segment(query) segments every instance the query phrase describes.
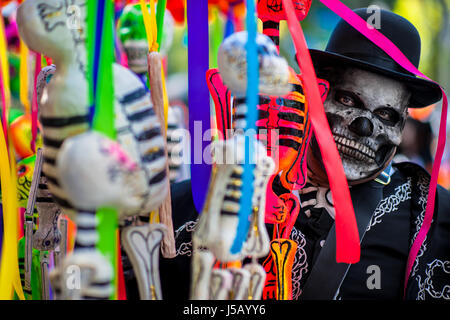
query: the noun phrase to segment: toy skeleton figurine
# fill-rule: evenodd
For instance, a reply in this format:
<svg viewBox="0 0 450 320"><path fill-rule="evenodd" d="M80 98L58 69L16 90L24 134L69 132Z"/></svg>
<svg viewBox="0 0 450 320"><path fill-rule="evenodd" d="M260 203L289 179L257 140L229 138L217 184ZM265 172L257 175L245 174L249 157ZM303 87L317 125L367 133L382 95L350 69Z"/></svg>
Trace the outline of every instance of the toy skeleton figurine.
<svg viewBox="0 0 450 320"><path fill-rule="evenodd" d="M255 140L254 151L251 160L255 163L254 174L254 192L252 200L253 212L251 216L252 224L243 248L239 253L231 254L230 250L236 233L241 194L245 141L242 131L246 126L245 117L246 110L245 95L247 83L246 70L246 54L245 45L247 41L246 31L230 35L219 48L218 64L224 81L238 100L233 125L237 132L226 140L216 142L213 151L215 166L211 180L209 194L197 227L193 235L194 258L193 263L193 280L191 288L191 298L196 299L207 297L218 298L223 296L223 292L230 288L228 298L239 299L257 298L261 296L264 274L254 261L247 269L228 269L224 271L212 270L212 262L205 250L212 252L217 260L224 262L240 260L247 256L257 259L266 256L269 248L269 239L264 224L265 194L268 180L274 169L274 163L261 142ZM290 87L288 81L289 73L286 61L278 56L275 46L266 36L258 35L256 39L260 64L260 77L259 90L272 95L282 95L288 92ZM207 287L211 280L212 292L210 297L201 287ZM222 283L222 287L218 283Z"/></svg>
<svg viewBox="0 0 450 320"><path fill-rule="evenodd" d="M186 152L189 150L188 145L188 137L186 136L185 111L185 106L174 104L169 106L167 120L168 127L167 128L167 143L169 167L170 183L185 179L187 175L185 165L183 165L183 161L187 156Z"/></svg>
<svg viewBox="0 0 450 320"><path fill-rule="evenodd" d="M18 8L18 24L21 36L31 49L53 58L56 70L50 83L42 92L40 118L43 127L44 145L44 161L43 170L52 196L62 209L74 219L78 227L75 252L64 261L62 270L72 265L78 265L82 271L82 288L76 292L70 292L62 285L61 298L86 298L107 299L111 294L111 286L105 284L112 278L112 269L108 262L95 248L97 240L95 213L98 207L113 206L119 210L121 220L128 216L140 215L146 217L161 204L167 194L168 186L166 167L165 141L161 133L161 124L153 109L149 94L139 79L130 71L116 64L113 70L114 76L117 143L97 133L88 131L87 84L85 70L86 60L85 37L85 1L39 0L29 0ZM79 29L68 29L66 20L73 17L67 11L69 5L77 5L81 10ZM54 275L60 285L65 283L65 271Z"/></svg>
<svg viewBox="0 0 450 320"><path fill-rule="evenodd" d="M146 33L144 26L144 20L140 4L130 4L125 6L119 20L117 32L127 57L128 67L145 81L147 76L148 62L147 64L148 43ZM179 137L173 137L173 131L177 129L185 129L184 117L183 112L179 107L170 104L168 108L167 122L168 126L167 138L169 162L169 169L170 181L173 182L183 175L180 173L183 152L186 147L182 144L183 140ZM174 29L174 20L170 12L166 10L164 16L164 24L160 52L163 57L167 56L168 51L172 45ZM173 153L171 149L175 149Z"/></svg>

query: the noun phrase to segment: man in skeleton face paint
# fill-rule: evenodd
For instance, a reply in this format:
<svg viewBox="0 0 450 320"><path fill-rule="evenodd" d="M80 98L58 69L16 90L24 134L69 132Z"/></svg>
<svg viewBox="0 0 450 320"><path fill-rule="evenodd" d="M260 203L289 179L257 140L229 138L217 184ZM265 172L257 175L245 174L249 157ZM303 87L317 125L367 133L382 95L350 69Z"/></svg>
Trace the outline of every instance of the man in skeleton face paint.
<svg viewBox="0 0 450 320"><path fill-rule="evenodd" d="M325 51L310 50L317 76L330 82L330 92L324 104L327 119L335 141L349 186L361 240L361 261L351 266L335 263L334 206L317 140L312 136L307 162L308 168L308 183L300 192L301 211L294 230L297 238L304 240L302 255L305 262L298 276L293 275L294 296L303 299L415 299L450 299L447 288L450 283L449 219L450 221L449 192L438 187L436 206L432 226L418 255L406 284L406 291L404 296L406 263L411 247L423 222L430 178L428 172L413 163L393 163L392 160L400 143L409 108L421 108L437 102L442 98L438 85L416 77L405 70L380 49L345 22L341 20L333 31ZM420 58L420 37L414 26L402 17L381 9L379 31L389 38L417 68ZM367 9L358 9L354 11L368 22L370 14Z"/></svg>
<svg viewBox="0 0 450 320"><path fill-rule="evenodd" d="M432 225L415 261L404 292L406 264L411 247L418 234L424 220L430 177L427 171L412 163L393 163L392 159L401 140L401 136L408 114L408 108L421 108L437 102L442 98L440 88L434 83L417 78L400 67L386 54L345 22L340 21L333 32L325 51L310 50L318 78L329 80L330 88L324 107L342 162L348 182L361 240L361 260L352 266L336 263L333 201L317 141L312 137L307 155L308 179L306 185L299 191L300 211L288 238L298 243L292 270L292 299L301 299L450 299L448 288L450 282L450 194L442 188L438 188ZM170 261L162 259L161 264L163 294L166 299L188 298L189 275L185 270L189 270L192 253L191 233L195 230L198 214L194 208L189 180L172 187L172 205L177 245L177 257ZM417 68L420 58L420 37L414 26L398 15L382 10L380 14L380 32L389 38ZM370 13L364 8L354 11L367 21Z"/></svg>

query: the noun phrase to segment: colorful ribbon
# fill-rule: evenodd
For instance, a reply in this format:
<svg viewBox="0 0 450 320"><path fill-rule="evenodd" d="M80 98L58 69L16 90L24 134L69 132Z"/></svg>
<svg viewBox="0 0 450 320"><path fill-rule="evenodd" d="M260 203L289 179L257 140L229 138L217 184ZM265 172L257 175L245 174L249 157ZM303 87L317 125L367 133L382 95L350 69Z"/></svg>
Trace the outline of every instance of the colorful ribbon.
<svg viewBox="0 0 450 320"><path fill-rule="evenodd" d="M7 54L7 44L5 34L4 22L3 17L0 17L0 75L1 81L0 86L2 106L2 112L3 132L5 139L7 147L8 147L8 135L7 128L9 115L9 111L11 98L10 85L9 66Z"/></svg>
<svg viewBox="0 0 450 320"><path fill-rule="evenodd" d="M142 11L147 38L149 50L150 52L159 51L161 47L161 43L162 37L163 26L165 6L161 6L164 1L158 2L158 16L156 15L155 10L154 0L150 0L150 14L148 11L144 0L140 0L141 11ZM167 92L165 82L165 73L162 65L161 70L163 97L164 117L166 129L168 124L168 110L169 104Z"/></svg>
<svg viewBox="0 0 450 320"><path fill-rule="evenodd" d="M246 20L248 37L246 46L247 60L247 98L246 133L256 129L257 113L257 105L259 101L258 97L259 87L259 63L256 40L257 33L255 4L254 1L247 1L247 13ZM255 137L249 134L246 138L249 143L248 148L245 148L245 158L243 176L242 196L240 200L239 220L237 228L235 240L231 248L231 253L238 253L241 249L247 235L250 224L249 216L252 214L252 201L254 177L253 168L251 159L253 158Z"/></svg>
<svg viewBox="0 0 450 320"><path fill-rule="evenodd" d="M208 0L187 0L188 45L188 77L189 123L189 127L191 138L191 175L194 179L192 185L192 194L194 203L198 212L202 211L203 205L207 194L211 172L211 166L203 162L203 151L211 141L203 141L203 136L206 130L210 130L210 97L208 88L205 84L205 77L206 73L209 68L209 45L208 22ZM200 124L201 128L195 132L195 123Z"/></svg>
<svg viewBox="0 0 450 320"><path fill-rule="evenodd" d="M29 50L24 41L20 38L20 68L19 72L20 90L19 89L20 100L25 109L25 113L31 113L31 108L28 93L29 88L28 73L29 68L28 64Z"/></svg>
<svg viewBox="0 0 450 320"><path fill-rule="evenodd" d="M321 152L325 168L327 172L335 206L336 246L336 262L353 263L359 262L360 256L360 241L356 222L347 181L340 159L325 113L313 65L302 29L296 17L291 0L282 0L286 12L288 25L296 50L296 54L298 63L302 72L305 93L310 105L311 120L313 127Z"/></svg>
<svg viewBox="0 0 450 320"><path fill-rule="evenodd" d="M30 144L32 150L34 154L36 151L36 144L35 146L37 135L38 110L37 93L37 89L35 84L33 87L33 95L31 109L31 130L32 136ZM38 76L41 70L42 62L41 54L36 52L34 53L35 59L34 85L35 83L36 85Z"/></svg>
<svg viewBox="0 0 450 320"><path fill-rule="evenodd" d="M142 11L145 29L146 31L147 39L149 46L149 51L153 52L158 50L157 33L157 28L155 14L154 0L150 0L150 9L151 13L147 10L147 6L145 0L140 0L141 11Z"/></svg>
<svg viewBox="0 0 450 320"><path fill-rule="evenodd" d="M0 300L12 300L14 290L22 301L25 299L21 284L18 263L17 237L18 227L18 219L17 192L14 156L12 150L8 151L3 130L0 130L0 175L2 195L3 215L3 229L2 254L0 264ZM3 123L3 127L7 127L7 123ZM9 159L13 159L10 163Z"/></svg>
<svg viewBox="0 0 450 320"><path fill-rule="evenodd" d="M157 28L157 38L158 50L160 50L161 46L163 33L164 23L165 12L167 1L168 0L159 0L157 4L156 22Z"/></svg>

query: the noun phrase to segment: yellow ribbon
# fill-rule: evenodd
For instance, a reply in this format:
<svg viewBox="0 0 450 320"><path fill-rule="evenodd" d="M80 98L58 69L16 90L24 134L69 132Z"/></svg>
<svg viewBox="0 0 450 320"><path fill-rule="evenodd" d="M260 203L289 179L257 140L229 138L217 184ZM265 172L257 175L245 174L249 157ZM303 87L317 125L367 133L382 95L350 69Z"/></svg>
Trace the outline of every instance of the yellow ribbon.
<svg viewBox="0 0 450 320"><path fill-rule="evenodd" d="M21 300L25 299L21 284L18 263L17 241L18 235L18 222L17 191L15 167L14 160L10 164L9 159L14 159L14 155L10 146L10 154L9 158L4 133L0 129L0 176L2 192L4 233L1 262L0 265L0 300L11 300L15 291Z"/></svg>
<svg viewBox="0 0 450 320"><path fill-rule="evenodd" d="M141 11L142 11L147 38L150 53L158 50L157 37L156 13L154 0L150 0L150 12L148 11L147 6L145 0L140 0Z"/></svg>
<svg viewBox="0 0 450 320"><path fill-rule="evenodd" d="M150 0L150 13L147 9L146 2L145 0L140 0L141 11L142 11L147 38L150 53L158 50L157 35L156 10L155 7L155 0ZM163 93L164 111L165 125L167 130L168 122L167 124L168 110L169 102L165 82L165 76L164 69L162 66L161 70L162 84Z"/></svg>
<svg viewBox="0 0 450 320"><path fill-rule="evenodd" d="M29 68L28 64L29 50L25 43L20 38L20 69L19 73L20 87L20 100L25 109L25 113L28 114L31 112L30 105L29 92Z"/></svg>
<svg viewBox="0 0 450 320"><path fill-rule="evenodd" d="M11 97L10 88L9 64L8 60L7 53L7 45L5 33L4 24L3 18L0 18L0 56L2 69L1 71L3 79L5 92L6 108L8 111L10 104ZM8 117L8 112L7 115Z"/></svg>
<svg viewBox="0 0 450 320"><path fill-rule="evenodd" d="M154 52L158 50L157 35L156 10L155 7L155 0L150 0L150 13L147 8L145 0L140 0L141 11L142 11L147 38L149 50L149 52ZM161 75L163 94L163 100L164 116L166 131L168 126L168 108L169 104L165 82L165 74L163 66L161 66ZM150 223L160 223L159 211L152 211L150 214Z"/></svg>

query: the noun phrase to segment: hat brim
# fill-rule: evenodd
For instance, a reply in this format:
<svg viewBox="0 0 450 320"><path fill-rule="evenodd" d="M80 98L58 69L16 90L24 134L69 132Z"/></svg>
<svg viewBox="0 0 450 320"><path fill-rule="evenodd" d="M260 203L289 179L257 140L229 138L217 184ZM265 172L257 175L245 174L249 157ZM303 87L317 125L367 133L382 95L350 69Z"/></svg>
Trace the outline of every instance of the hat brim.
<svg viewBox="0 0 450 320"><path fill-rule="evenodd" d="M411 92L411 96L409 108L422 108L433 104L441 100L442 96L442 91L439 85L433 82L410 75L390 70L371 64L367 62L330 52L313 49L310 49L310 55L316 71L320 68L331 66L340 66L344 65L355 66L365 70L372 71L379 74L388 76L390 78L398 80L404 83L408 87Z"/></svg>

